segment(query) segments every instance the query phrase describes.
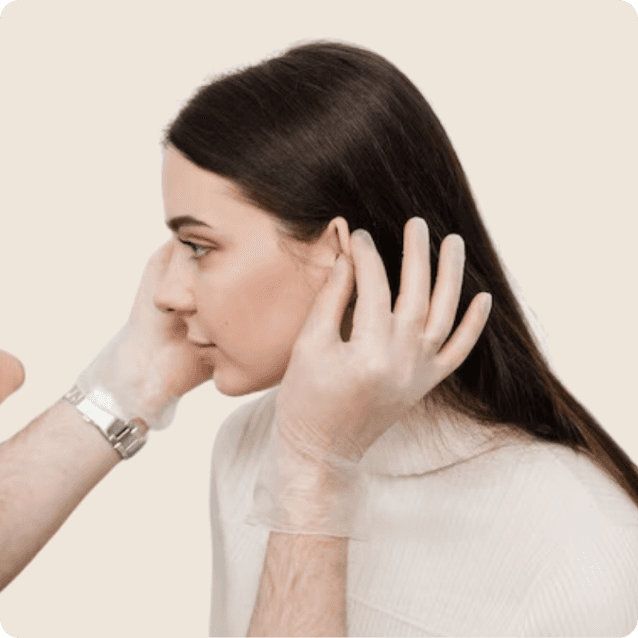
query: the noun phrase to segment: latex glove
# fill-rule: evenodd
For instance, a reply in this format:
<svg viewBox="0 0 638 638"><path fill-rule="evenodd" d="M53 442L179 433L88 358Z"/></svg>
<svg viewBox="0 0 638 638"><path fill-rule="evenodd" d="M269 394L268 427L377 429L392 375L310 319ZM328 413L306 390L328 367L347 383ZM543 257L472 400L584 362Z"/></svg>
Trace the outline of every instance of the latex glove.
<svg viewBox="0 0 638 638"><path fill-rule="evenodd" d="M21 362L14 356L4 350L0 350L0 404L13 393L17 391L24 383L25 375L24 368Z"/></svg>
<svg viewBox="0 0 638 638"><path fill-rule="evenodd" d="M174 247L173 241L169 241L159 248L148 261L128 321L79 377L76 384L89 398L121 418L142 417L152 429L163 429L172 422L179 397L212 377L213 367L204 357L201 350L186 340L187 325L176 313L164 313L156 307L153 300L157 287L169 265Z"/></svg>
<svg viewBox="0 0 638 638"><path fill-rule="evenodd" d="M442 244L435 288L430 299L429 234L423 218L413 218L406 224L399 296L392 313L390 288L382 259L370 239L368 244L358 230L351 237L352 266L341 254L330 277L320 292L295 345L278 394L276 417L255 488L254 507L246 522L264 524L274 531L351 536L362 478L358 463L369 447L463 362L474 346L487 322L492 296L483 292L474 298L459 326L446 344L455 319L463 281L464 245L460 236L447 236ZM356 279L357 297L350 340L342 341L339 327Z"/></svg>

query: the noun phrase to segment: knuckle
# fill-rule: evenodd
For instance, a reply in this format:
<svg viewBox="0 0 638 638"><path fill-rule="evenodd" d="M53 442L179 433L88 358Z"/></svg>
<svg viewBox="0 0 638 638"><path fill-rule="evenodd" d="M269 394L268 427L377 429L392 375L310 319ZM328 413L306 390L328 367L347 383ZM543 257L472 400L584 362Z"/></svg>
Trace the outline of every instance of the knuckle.
<svg viewBox="0 0 638 638"><path fill-rule="evenodd" d="M406 316L397 316L395 320L397 321L400 327L399 330L406 334L409 338L421 337L427 318L427 311L422 312L406 313Z"/></svg>
<svg viewBox="0 0 638 638"><path fill-rule="evenodd" d="M425 334L424 329L425 319L422 321L411 322L407 327L405 334L407 338L409 343L421 348L423 347L424 340Z"/></svg>
<svg viewBox="0 0 638 638"><path fill-rule="evenodd" d="M428 352L438 352L445 341L445 332L438 328L427 329L423 334L423 343L424 349Z"/></svg>

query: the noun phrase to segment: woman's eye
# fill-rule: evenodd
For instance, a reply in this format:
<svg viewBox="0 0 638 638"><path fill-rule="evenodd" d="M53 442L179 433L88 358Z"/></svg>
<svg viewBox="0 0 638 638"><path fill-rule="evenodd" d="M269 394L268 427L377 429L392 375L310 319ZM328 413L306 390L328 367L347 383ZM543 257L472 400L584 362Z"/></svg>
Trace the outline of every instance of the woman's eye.
<svg viewBox="0 0 638 638"><path fill-rule="evenodd" d="M199 244L181 239L178 239L181 243L189 247L193 253L193 258L198 259L206 255L212 249L211 247L203 246Z"/></svg>

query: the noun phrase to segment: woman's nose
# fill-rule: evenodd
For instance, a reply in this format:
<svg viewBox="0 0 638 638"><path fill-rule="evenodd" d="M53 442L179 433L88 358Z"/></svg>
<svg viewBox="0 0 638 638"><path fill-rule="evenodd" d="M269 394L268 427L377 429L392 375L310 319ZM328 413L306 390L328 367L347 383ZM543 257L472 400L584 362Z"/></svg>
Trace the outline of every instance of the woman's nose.
<svg viewBox="0 0 638 638"><path fill-rule="evenodd" d="M175 249L171 256L163 275L159 280L154 298L154 303L157 308L164 312L175 312L183 315L192 314L196 311L195 299L190 284L188 269L182 262L182 258Z"/></svg>

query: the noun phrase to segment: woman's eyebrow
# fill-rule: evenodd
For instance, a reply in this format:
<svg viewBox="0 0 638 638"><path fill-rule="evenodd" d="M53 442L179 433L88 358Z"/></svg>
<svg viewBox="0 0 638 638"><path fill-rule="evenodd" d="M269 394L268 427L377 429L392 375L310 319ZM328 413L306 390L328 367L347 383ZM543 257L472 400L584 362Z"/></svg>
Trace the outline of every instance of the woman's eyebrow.
<svg viewBox="0 0 638 638"><path fill-rule="evenodd" d="M166 221L168 228L175 233L179 232L180 228L183 226L202 226L213 229L213 228L204 222L189 215L179 216Z"/></svg>

